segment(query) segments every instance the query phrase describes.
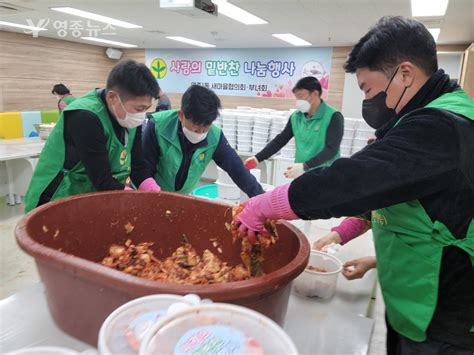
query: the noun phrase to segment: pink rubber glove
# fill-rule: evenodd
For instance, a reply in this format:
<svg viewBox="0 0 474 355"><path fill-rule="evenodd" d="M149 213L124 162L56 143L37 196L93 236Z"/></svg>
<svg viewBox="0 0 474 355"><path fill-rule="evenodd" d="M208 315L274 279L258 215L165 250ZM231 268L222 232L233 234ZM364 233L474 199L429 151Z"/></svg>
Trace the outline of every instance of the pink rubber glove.
<svg viewBox="0 0 474 355"><path fill-rule="evenodd" d="M254 197L245 203L245 208L240 214L235 217L235 221L240 224L239 231L241 235L248 235L251 241L256 239L256 233L269 234L265 227L265 223L267 219L280 219L291 220L300 218L292 211L288 198L288 191L290 184L286 184L275 188L274 190L268 192Z"/></svg>
<svg viewBox="0 0 474 355"><path fill-rule="evenodd" d="M334 231L338 233L341 239L341 246L364 233L371 228L371 224L368 220L361 218L353 217L349 217L344 220L337 226L332 228L331 231Z"/></svg>
<svg viewBox="0 0 474 355"><path fill-rule="evenodd" d="M139 185L138 190L143 191L154 191L158 192L162 190L161 189L160 187L152 177L146 179Z"/></svg>
<svg viewBox="0 0 474 355"><path fill-rule="evenodd" d="M124 190L125 191L134 191L134 189L127 185L125 185Z"/></svg>

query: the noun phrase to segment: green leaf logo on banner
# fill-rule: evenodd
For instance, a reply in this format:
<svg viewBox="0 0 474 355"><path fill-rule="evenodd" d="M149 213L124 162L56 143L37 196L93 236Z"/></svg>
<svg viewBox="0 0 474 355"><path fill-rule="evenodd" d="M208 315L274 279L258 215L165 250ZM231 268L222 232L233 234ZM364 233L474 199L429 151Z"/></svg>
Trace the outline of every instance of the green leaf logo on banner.
<svg viewBox="0 0 474 355"><path fill-rule="evenodd" d="M160 79L164 77L167 73L167 65L165 61L161 58L157 58L152 61L150 69L155 78Z"/></svg>

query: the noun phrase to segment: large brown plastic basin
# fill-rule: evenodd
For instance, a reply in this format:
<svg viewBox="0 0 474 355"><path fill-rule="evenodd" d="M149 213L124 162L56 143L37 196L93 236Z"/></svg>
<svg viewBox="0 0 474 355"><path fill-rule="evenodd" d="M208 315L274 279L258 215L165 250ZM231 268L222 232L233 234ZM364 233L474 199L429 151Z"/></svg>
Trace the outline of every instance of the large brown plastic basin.
<svg viewBox="0 0 474 355"><path fill-rule="evenodd" d="M130 238L135 243L154 240L153 250L159 258L167 258L180 244L184 233L200 254L207 247L231 265L240 263L240 243L232 244L232 239L224 224L232 220L229 206L196 198L167 193L133 192L107 192L74 196L53 202L35 209L18 223L15 233L18 243L22 249L35 258L40 276L45 286L49 310L57 325L66 332L92 345L96 345L99 328L104 320L114 309L132 299L146 295L163 293L180 294L194 293L217 302L225 302L245 306L265 314L280 324L284 321L292 281L304 270L308 260L310 247L304 235L291 225L284 223L278 226L279 238L277 244L265 252L264 276L245 281L210 285L181 285L145 280L105 267L97 263L106 255L111 244L124 242ZM218 253L209 238L217 238L222 247L223 254ZM135 228L131 234L127 234L124 227L129 221Z"/></svg>

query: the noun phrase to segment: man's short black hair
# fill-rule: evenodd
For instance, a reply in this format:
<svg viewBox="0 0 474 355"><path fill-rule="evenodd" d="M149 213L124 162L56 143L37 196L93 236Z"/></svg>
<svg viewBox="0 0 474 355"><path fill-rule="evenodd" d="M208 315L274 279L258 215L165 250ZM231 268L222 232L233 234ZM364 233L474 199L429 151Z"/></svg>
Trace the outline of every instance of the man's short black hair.
<svg viewBox="0 0 474 355"><path fill-rule="evenodd" d="M322 88L320 83L318 79L314 77L310 76L301 79L297 82L292 91L294 94L296 90L300 90L304 89L309 91L310 92L317 91L319 92L319 96L321 96L322 92Z"/></svg>
<svg viewBox="0 0 474 355"><path fill-rule="evenodd" d="M52 92L53 96L55 94L59 95L63 95L70 94L70 90L63 84L60 83L53 86Z"/></svg>
<svg viewBox="0 0 474 355"><path fill-rule="evenodd" d="M157 81L149 69L146 65L132 60L125 60L114 66L108 77L106 87L107 91L112 90L118 92L122 99L126 100L129 99L142 96L149 96L157 99L159 91L159 86Z"/></svg>
<svg viewBox="0 0 474 355"><path fill-rule="evenodd" d="M219 97L211 90L199 85L191 85L185 92L182 97L181 104L181 109L186 119L190 119L195 124L203 126L209 126L217 118L221 104Z"/></svg>
<svg viewBox="0 0 474 355"><path fill-rule="evenodd" d="M346 73L353 73L360 68L367 68L372 71L378 71L382 72L389 78L400 63L404 61L410 61L424 71L425 75L432 76L438 69L436 45L433 37L424 25L420 22L416 20L400 16L393 17L383 17L359 41L352 49L344 66Z"/></svg>

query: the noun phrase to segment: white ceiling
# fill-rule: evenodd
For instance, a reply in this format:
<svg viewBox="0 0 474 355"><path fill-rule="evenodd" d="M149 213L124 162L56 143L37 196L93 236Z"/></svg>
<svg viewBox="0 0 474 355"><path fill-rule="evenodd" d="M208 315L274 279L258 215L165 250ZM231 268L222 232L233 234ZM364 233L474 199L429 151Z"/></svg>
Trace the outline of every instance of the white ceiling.
<svg viewBox="0 0 474 355"><path fill-rule="evenodd" d="M53 24L58 20L81 20L85 29L87 20L49 10L50 7L67 6L119 19L143 26L143 29L125 29L116 27L114 31L115 35L103 35L101 38L135 44L142 48L197 48L169 40L165 36L182 36L214 44L219 48L244 48L293 47L271 36L272 33L292 33L310 42L315 46L341 46L352 45L383 15L399 15L410 16L410 0L229 0L234 4L267 20L269 24L247 26L222 15L215 17L210 15L204 19L194 19L178 13L159 9L159 0L62 0L0 0L0 5L4 2L27 9L16 13L0 13L0 20L25 24L29 18L36 24L41 19L49 20L48 31L41 31L40 36L60 38ZM474 41L474 0L450 0L446 15L441 20L437 27L441 27L438 44L462 44ZM84 42L70 33L64 39L73 41ZM1 27L5 30L20 32L24 30ZM88 36L84 28L81 35Z"/></svg>

